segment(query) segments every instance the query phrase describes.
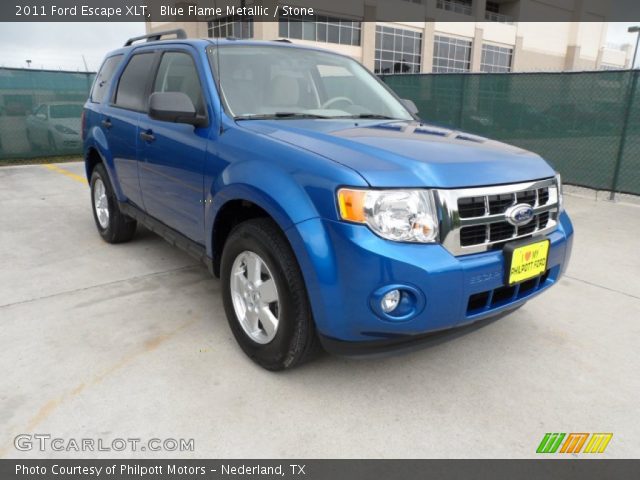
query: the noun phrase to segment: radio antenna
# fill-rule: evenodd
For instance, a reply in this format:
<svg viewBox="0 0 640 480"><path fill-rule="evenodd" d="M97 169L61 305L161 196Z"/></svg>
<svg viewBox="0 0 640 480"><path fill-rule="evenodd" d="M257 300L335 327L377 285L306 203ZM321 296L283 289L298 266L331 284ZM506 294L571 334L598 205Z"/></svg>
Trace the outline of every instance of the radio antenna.
<svg viewBox="0 0 640 480"><path fill-rule="evenodd" d="M222 79L220 67L220 52L219 48L220 34L220 27L218 30L218 36L216 36L216 66L218 78L217 86L218 106L219 135L223 133L222 118ZM216 13L218 11L217 0L214 0L214 5ZM215 26L213 29L215 35Z"/></svg>

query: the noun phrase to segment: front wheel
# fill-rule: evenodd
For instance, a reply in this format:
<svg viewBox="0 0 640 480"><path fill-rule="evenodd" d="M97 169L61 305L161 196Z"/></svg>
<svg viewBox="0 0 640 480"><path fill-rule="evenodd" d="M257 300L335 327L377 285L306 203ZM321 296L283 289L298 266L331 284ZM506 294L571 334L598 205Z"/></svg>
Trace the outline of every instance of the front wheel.
<svg viewBox="0 0 640 480"><path fill-rule="evenodd" d="M39 151L40 150L40 146L33 140L33 136L30 131L30 130L27 129L26 134L27 141L31 150L35 151Z"/></svg>
<svg viewBox="0 0 640 480"><path fill-rule="evenodd" d="M269 219L260 218L244 222L235 227L226 241L221 260L221 278L224 307L231 330L242 349L251 359L268 370L281 370L290 368L310 358L319 348L304 281L293 252L284 235L275 223Z"/></svg>
<svg viewBox="0 0 640 480"><path fill-rule="evenodd" d="M136 221L122 213L119 208L118 204L105 169L102 164L98 164L93 170L90 183L93 212L94 218L98 231L103 239L109 243L121 243L129 241L133 238L136 228Z"/></svg>
<svg viewBox="0 0 640 480"><path fill-rule="evenodd" d="M48 145L50 153L52 152L56 152L58 150L57 145L52 133L49 133L48 136Z"/></svg>

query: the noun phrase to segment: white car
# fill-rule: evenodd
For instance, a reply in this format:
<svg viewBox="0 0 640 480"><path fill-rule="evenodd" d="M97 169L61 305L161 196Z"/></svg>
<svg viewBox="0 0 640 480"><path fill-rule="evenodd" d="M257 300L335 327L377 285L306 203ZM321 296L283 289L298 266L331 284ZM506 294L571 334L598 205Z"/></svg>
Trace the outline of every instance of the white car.
<svg viewBox="0 0 640 480"><path fill-rule="evenodd" d="M26 119L26 132L28 141L32 148L64 151L69 150L77 150L81 148L81 135L80 137L82 105L81 103L72 103L54 102L56 103L43 104L36 108Z"/></svg>

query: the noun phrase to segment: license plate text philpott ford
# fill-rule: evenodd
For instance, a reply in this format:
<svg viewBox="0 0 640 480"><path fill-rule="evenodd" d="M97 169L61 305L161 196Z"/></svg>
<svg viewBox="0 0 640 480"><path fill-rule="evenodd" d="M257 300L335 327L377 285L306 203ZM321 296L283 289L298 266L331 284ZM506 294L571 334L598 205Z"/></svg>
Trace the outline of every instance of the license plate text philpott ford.
<svg viewBox="0 0 640 480"><path fill-rule="evenodd" d="M549 240L542 241L518 247L514 249L511 258L511 265L509 271L509 279L508 283L511 285L537 276L543 273L546 269L549 246Z"/></svg>

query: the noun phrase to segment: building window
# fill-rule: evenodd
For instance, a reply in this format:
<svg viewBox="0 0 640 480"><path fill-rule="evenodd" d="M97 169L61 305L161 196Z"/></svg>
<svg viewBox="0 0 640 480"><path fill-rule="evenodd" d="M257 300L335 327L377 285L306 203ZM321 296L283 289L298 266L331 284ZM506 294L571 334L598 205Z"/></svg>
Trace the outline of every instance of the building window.
<svg viewBox="0 0 640 480"><path fill-rule="evenodd" d="M488 73L503 73L511 71L511 67L513 52L513 48L502 47L486 44L482 46L481 67L481 71Z"/></svg>
<svg viewBox="0 0 640 480"><path fill-rule="evenodd" d="M470 70L471 51L472 41L461 39L436 35L434 41L433 73L445 73L466 72Z"/></svg>
<svg viewBox="0 0 640 480"><path fill-rule="evenodd" d="M496 13L500 13L500 5L498 2L487 0L486 3L486 11L489 12Z"/></svg>
<svg viewBox="0 0 640 480"><path fill-rule="evenodd" d="M422 33L416 32L410 30L381 26L376 26L375 63L375 73L379 74L392 73L419 73L421 68Z"/></svg>
<svg viewBox="0 0 640 480"><path fill-rule="evenodd" d="M288 16L281 15L279 19L279 37L306 40L318 42L357 46L361 46L361 22L338 18L319 15L314 15L314 21L309 21L309 16L304 17Z"/></svg>
<svg viewBox="0 0 640 480"><path fill-rule="evenodd" d="M600 67L601 70L621 70L625 68L622 66L610 64L602 63Z"/></svg>
<svg viewBox="0 0 640 480"><path fill-rule="evenodd" d="M436 7L446 11L450 11L464 15L472 15L472 0L437 0Z"/></svg>
<svg viewBox="0 0 640 480"><path fill-rule="evenodd" d="M208 22L208 37L213 38L229 38L231 37L241 39L253 38L254 32L253 17L242 16L230 16L215 20L213 20Z"/></svg>
<svg viewBox="0 0 640 480"><path fill-rule="evenodd" d="M500 12L500 4L496 2L487 0L486 4L485 19L489 21L509 24L513 24L513 18Z"/></svg>

